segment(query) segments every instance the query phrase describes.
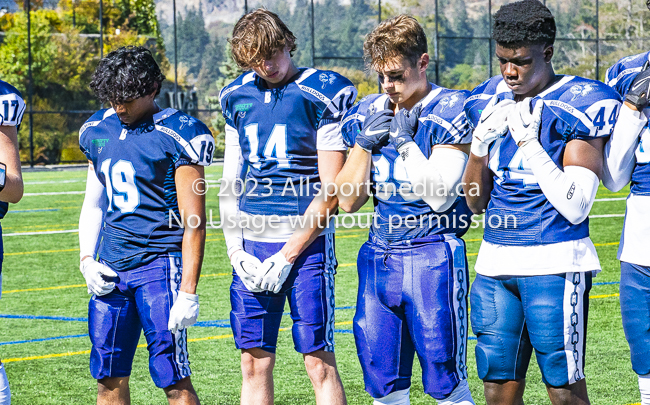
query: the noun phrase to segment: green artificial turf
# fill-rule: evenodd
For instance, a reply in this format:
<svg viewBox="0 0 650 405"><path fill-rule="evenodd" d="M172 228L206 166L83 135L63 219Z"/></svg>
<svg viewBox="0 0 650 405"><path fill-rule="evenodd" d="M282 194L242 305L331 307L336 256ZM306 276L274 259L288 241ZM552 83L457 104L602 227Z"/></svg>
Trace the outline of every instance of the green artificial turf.
<svg viewBox="0 0 650 405"><path fill-rule="evenodd" d="M0 303L0 314L26 316L21 318L0 318L0 357L4 359L13 394L13 404L89 404L95 401L96 385L88 370L90 344L86 322L74 318L86 318L89 296L78 268L78 236L77 232L20 236L10 234L30 232L75 231L84 194L29 195L36 193L52 193L84 191L86 170L53 170L24 173L26 194L20 203L12 206L2 225L4 235L3 294ZM592 403L621 405L639 402L636 377L631 368L628 348L622 329L618 296L618 284L593 286L589 315L586 368L587 382ZM241 380L239 358L229 328L191 327L188 332L194 385L203 404L238 404ZM200 321L229 320L229 300L230 266L226 256L223 235L219 229L209 229L201 281L198 288L201 306ZM275 373L275 403L293 405L314 403L312 388L302 363L302 357L293 350L289 317L284 317L280 334ZM351 331L354 309L336 310L336 351L339 368L350 404L372 404L371 398L364 392L361 372ZM336 281L336 307L355 306L357 279L355 264L358 250L367 237L367 229L340 229L337 235L337 256L340 264ZM591 218L591 236L597 247L603 270L593 283L619 281L619 266L616 255L623 217ZM132 403L137 404L166 404L164 393L155 387L149 376L146 348L139 348L136 354L131 381ZM549 403L534 357L529 368L525 401L529 404ZM475 341L469 341L469 384L477 404L483 404L482 385L476 374L474 351ZM595 202L591 215L624 214L625 200ZM419 366L415 361L412 390L412 404L431 404L436 402L423 394ZM472 229L465 235L472 278L473 266L480 244L482 229ZM218 216L217 188L213 186L207 193L208 208L216 224ZM222 169L216 165L206 169L206 178L215 186ZM601 187L597 198L625 198L628 191L611 193ZM70 318L65 320L29 319L31 315ZM369 203L361 211L373 211ZM65 338L39 341L33 340L58 337Z"/></svg>

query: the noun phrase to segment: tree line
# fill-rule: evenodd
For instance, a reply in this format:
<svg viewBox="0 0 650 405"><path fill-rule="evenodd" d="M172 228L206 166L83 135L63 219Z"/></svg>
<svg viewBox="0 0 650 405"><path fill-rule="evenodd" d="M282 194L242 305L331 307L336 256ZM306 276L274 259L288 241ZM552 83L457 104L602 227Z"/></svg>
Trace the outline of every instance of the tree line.
<svg viewBox="0 0 650 405"><path fill-rule="evenodd" d="M98 0L60 0L55 8L44 7L43 0L32 0L31 28L34 123L34 148L37 162L54 163L86 159L78 150L77 131L91 110L101 109L87 85L100 57ZM217 154L222 152L224 122L220 115L217 97L219 90L242 73L231 60L227 39L235 22L214 22L207 24L200 3L198 8L179 6L176 26L178 55L174 54L174 27L168 19L159 18L154 0L104 0L102 23L104 28L102 53L107 53L125 44L144 45L151 49L167 77L167 87L174 82L174 60L178 61L178 84L183 89L194 89L199 95L199 118L210 124L217 141ZM558 32L554 62L558 73L573 74L603 80L607 67L622 57L647 50L646 27L650 26L650 14L642 3L630 0L600 1L598 21L594 0L567 0L547 4L556 17ZM313 54L311 0L296 0L293 4L280 0L269 0L257 3L279 14L299 40L294 58L299 66L315 66L335 70L350 78L357 87L360 97L378 91L376 76L367 71L361 58L364 38L378 23L379 3L368 0L351 0L344 4L337 0L314 1ZM381 14L382 20L401 13L413 14L427 31L432 62L428 74L433 82L436 78L435 56L439 57L438 72L439 84L449 88L470 89L488 78L491 57L493 75L498 74L498 62L490 54L488 0L437 0L438 17L435 13L435 0L399 0L388 3L382 2ZM27 15L24 11L4 14L0 19L0 59L15 62L0 64L0 77L18 88L27 99L28 82ZM27 131L23 130L20 137L21 158L28 161L29 147ZM492 6L493 13L504 1L495 0ZM26 113L23 127L29 126L29 117ZM601 68L595 68L598 56ZM436 21L439 36L436 42ZM596 39L597 33L600 40L598 49Z"/></svg>

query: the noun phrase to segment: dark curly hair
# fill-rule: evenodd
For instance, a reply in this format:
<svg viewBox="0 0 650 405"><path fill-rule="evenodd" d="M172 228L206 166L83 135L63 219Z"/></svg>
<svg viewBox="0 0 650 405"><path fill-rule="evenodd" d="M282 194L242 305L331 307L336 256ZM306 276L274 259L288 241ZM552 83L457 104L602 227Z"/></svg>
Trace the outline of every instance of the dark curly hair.
<svg viewBox="0 0 650 405"><path fill-rule="evenodd" d="M126 46L109 53L106 57L101 60L93 75L89 86L101 103L110 102L118 104L148 95L155 91L159 95L164 77L151 52L144 47Z"/></svg>
<svg viewBox="0 0 650 405"><path fill-rule="evenodd" d="M545 46L553 45L556 34L556 26L554 17L547 7L537 0L523 0L516 2L504 5L494 14L492 38L500 45L512 49L524 46L541 44Z"/></svg>

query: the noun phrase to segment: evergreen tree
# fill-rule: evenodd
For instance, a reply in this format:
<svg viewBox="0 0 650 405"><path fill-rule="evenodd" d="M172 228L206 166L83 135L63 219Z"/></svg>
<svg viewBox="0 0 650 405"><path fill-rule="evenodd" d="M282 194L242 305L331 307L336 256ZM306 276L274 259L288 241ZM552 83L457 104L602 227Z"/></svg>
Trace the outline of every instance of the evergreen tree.
<svg viewBox="0 0 650 405"><path fill-rule="evenodd" d="M210 37L205 27L205 23L200 4L198 9L191 8L186 10L186 15L177 17L177 33L178 55L178 61L186 66L188 75L191 75L196 81L203 65L204 54L210 42ZM171 52L172 56L173 59L173 52Z"/></svg>

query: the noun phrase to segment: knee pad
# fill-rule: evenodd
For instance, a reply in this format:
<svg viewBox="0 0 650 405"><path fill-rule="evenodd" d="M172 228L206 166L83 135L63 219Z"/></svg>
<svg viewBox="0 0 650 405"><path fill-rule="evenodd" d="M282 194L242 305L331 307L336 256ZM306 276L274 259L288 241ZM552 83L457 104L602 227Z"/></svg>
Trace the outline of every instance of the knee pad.
<svg viewBox="0 0 650 405"><path fill-rule="evenodd" d="M384 397L374 399L373 405L410 405L410 389L407 389L396 391Z"/></svg>
<svg viewBox="0 0 650 405"><path fill-rule="evenodd" d="M462 380L458 385L447 398L437 401L438 405L475 405L468 385L467 380Z"/></svg>
<svg viewBox="0 0 650 405"><path fill-rule="evenodd" d="M488 375L490 370L489 361L489 355L481 346L477 345L475 348L475 356L477 368L478 375L479 379L484 380Z"/></svg>
<svg viewBox="0 0 650 405"><path fill-rule="evenodd" d="M556 352L543 356L542 360L538 355L538 363L541 369L543 382L552 387L561 387L569 383L570 383L567 367L567 359L566 354L563 350L562 352ZM575 380L577 381L582 373L582 370L576 370L577 375L574 376Z"/></svg>
<svg viewBox="0 0 650 405"><path fill-rule="evenodd" d="M172 341L168 338L170 334L159 334L152 344L149 344L149 366L150 374L155 385L160 388L165 388L175 384L184 378L191 375L189 359L187 348L187 329L183 329L171 335Z"/></svg>

